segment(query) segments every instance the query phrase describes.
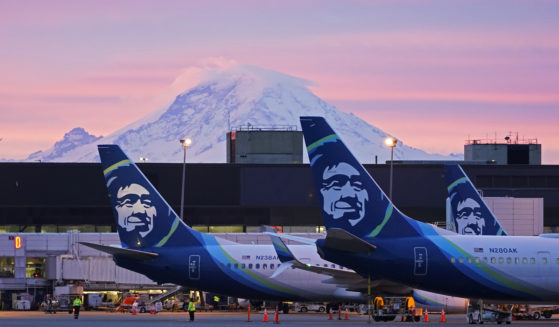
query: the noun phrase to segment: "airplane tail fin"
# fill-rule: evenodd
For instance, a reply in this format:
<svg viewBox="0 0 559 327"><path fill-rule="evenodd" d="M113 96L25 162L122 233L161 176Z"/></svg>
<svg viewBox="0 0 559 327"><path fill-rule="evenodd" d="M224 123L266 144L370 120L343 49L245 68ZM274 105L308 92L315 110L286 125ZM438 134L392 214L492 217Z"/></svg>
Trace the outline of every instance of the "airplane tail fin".
<svg viewBox="0 0 559 327"><path fill-rule="evenodd" d="M120 239L123 247L134 249L151 248L184 245L201 245L200 233L185 225L169 205L138 168L117 145L99 145L98 150L100 155L101 163Z"/></svg>
<svg viewBox="0 0 559 327"><path fill-rule="evenodd" d="M346 230L352 234L361 237L408 236L418 235L418 230L412 226L419 223L407 217L396 208L369 174L353 155L323 117L301 117L300 119L316 188L320 196L324 222L327 229L332 228L338 228Z"/></svg>
<svg viewBox="0 0 559 327"><path fill-rule="evenodd" d="M452 165L445 165L445 175L450 201L450 210L455 227L455 231L460 234L495 235L508 235L487 205L461 167L456 164Z"/></svg>

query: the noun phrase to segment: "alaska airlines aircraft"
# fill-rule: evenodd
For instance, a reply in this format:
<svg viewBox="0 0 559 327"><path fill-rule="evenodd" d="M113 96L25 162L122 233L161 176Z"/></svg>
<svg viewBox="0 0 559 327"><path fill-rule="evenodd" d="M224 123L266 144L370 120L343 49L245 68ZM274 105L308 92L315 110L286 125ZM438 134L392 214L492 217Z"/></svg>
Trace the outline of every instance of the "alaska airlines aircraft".
<svg viewBox="0 0 559 327"><path fill-rule="evenodd" d="M480 196L477 190L459 165L445 165L445 174L450 200L451 213L453 217L452 224L453 230L461 234L482 235L506 235L500 224L489 208ZM281 268L276 271L273 276L288 267L311 271L332 277L322 282L333 284L343 288L360 291L364 293L368 291L368 280L352 271L340 271L304 263L295 256L281 238L291 239L306 244L315 248L315 240L302 238L284 234L275 234L272 229L268 229L266 233L270 236L278 257L282 263ZM468 299L414 289L410 294L419 307L426 308L430 311L440 311L443 307L447 313L464 313L469 303ZM406 290L399 285L385 281L374 281L373 294L378 295L393 295L393 288L399 286L398 291Z"/></svg>
<svg viewBox="0 0 559 327"><path fill-rule="evenodd" d="M114 260L119 266L142 274L159 283L171 283L205 291L237 297L267 300L321 301L351 301L366 302L366 296L361 293L340 288L333 284L325 284L321 282L324 278L309 271L286 269L274 279L270 277L279 267L280 263L272 245L253 245L239 244L193 230L182 221L132 161L115 145L98 145L101 163L122 247L106 246L83 242L82 244L113 255ZM323 266L342 273L349 270L320 259L316 254L316 248L305 246L293 246L293 250L302 258L312 258L308 264Z"/></svg>
<svg viewBox="0 0 559 327"><path fill-rule="evenodd" d="M297 258L288 246L283 242L282 238L291 239L291 236L283 234L276 234L267 232L272 239L273 244L279 258L282 262L280 269L286 269L290 267L314 272L318 274L327 275L331 278L321 281L327 284L334 284L341 288L359 291L368 295L369 281L358 274L351 270L343 271L332 269L328 267L314 266L308 263L303 262L308 260ZM468 299L456 297L405 287L401 284L396 283L384 280L376 280L371 283L371 293L372 297L381 296L413 296L417 306L432 311L439 311L443 309L448 313L465 313L469 303ZM314 240L309 240L313 243L307 243L315 249ZM305 242L304 240L298 239L299 242Z"/></svg>
<svg viewBox="0 0 559 327"><path fill-rule="evenodd" d="M449 195L451 222L451 230L463 235L501 235L506 236L507 234L463 170L458 164L452 165L445 165L445 176L448 187L447 187Z"/></svg>
<svg viewBox="0 0 559 327"><path fill-rule="evenodd" d="M320 195L324 222L327 229L327 237L316 241L319 254L323 259L351 268L363 276L389 280L416 288L466 298L508 303L521 302L540 302L551 303L559 301L559 239L542 237L512 236L505 237L461 235L409 218L398 210L322 117L300 117L317 191Z"/></svg>

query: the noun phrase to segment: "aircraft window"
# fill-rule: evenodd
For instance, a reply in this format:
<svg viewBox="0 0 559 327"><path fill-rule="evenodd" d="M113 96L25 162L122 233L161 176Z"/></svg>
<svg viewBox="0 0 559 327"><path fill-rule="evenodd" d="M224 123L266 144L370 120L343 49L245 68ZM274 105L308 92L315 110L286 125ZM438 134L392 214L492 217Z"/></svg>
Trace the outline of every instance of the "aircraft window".
<svg viewBox="0 0 559 327"><path fill-rule="evenodd" d="M515 258L515 264L519 264L520 262L520 258L516 257Z"/></svg>
<svg viewBox="0 0 559 327"><path fill-rule="evenodd" d="M464 258L463 257L459 257L458 259L459 263L463 263L464 262Z"/></svg>
<svg viewBox="0 0 559 327"><path fill-rule="evenodd" d="M275 264L274 266L274 264L270 264L270 269L274 269Z"/></svg>
<svg viewBox="0 0 559 327"><path fill-rule="evenodd" d="M340 264L339 269L343 269L342 270L344 269L343 266L341 266ZM558 260L559 262L559 259Z"/></svg>
<svg viewBox="0 0 559 327"><path fill-rule="evenodd" d="M484 263L488 263L488 258L486 257L483 258Z"/></svg>
<svg viewBox="0 0 559 327"><path fill-rule="evenodd" d="M523 264L527 264L528 262L526 257L524 257L523 259L522 257L522 262Z"/></svg>
<svg viewBox="0 0 559 327"><path fill-rule="evenodd" d="M246 264L244 263L242 263L241 268L244 269L246 268Z"/></svg>
<svg viewBox="0 0 559 327"><path fill-rule="evenodd" d="M220 267L223 268L224 268L224 264L222 263L220 263Z"/></svg>
<svg viewBox="0 0 559 327"><path fill-rule="evenodd" d="M255 265L255 269L260 269L260 264L258 263L256 264Z"/></svg>
<svg viewBox="0 0 559 327"><path fill-rule="evenodd" d="M317 263L316 266L320 266L321 265Z"/></svg>
<svg viewBox="0 0 559 327"><path fill-rule="evenodd" d="M547 258L542 258L542 262L543 264L547 264L548 261Z"/></svg>
<svg viewBox="0 0 559 327"><path fill-rule="evenodd" d="M248 268L251 269L253 268L253 264L251 263L249 263Z"/></svg>
<svg viewBox="0 0 559 327"><path fill-rule="evenodd" d="M530 264L535 264L535 258L530 258Z"/></svg>
<svg viewBox="0 0 559 327"><path fill-rule="evenodd" d="M331 264L332 269L333 268L336 268L336 265L335 264Z"/></svg>
<svg viewBox="0 0 559 327"><path fill-rule="evenodd" d="M509 257L507 257L506 260L507 264L511 264L512 263L512 259Z"/></svg>
<svg viewBox="0 0 559 327"><path fill-rule="evenodd" d="M491 263L494 264L496 263L496 258L495 257L491 257Z"/></svg>
<svg viewBox="0 0 559 327"><path fill-rule="evenodd" d="M451 257L451 263L455 263L456 261L457 260L453 257Z"/></svg>
<svg viewBox="0 0 559 327"><path fill-rule="evenodd" d="M472 262L472 261L471 257L467 257L467 261L470 265Z"/></svg>
<svg viewBox="0 0 559 327"><path fill-rule="evenodd" d="M267 264L263 264L262 267L262 269L267 269Z"/></svg>
<svg viewBox="0 0 559 327"><path fill-rule="evenodd" d="M231 263L227 263L227 268L231 268Z"/></svg>
<svg viewBox="0 0 559 327"><path fill-rule="evenodd" d="M480 259L481 258L477 257L474 259L475 263L480 263Z"/></svg>
<svg viewBox="0 0 559 327"><path fill-rule="evenodd" d="M504 258L503 257L499 257L498 260L499 264L503 264L504 262Z"/></svg>
<svg viewBox="0 0 559 327"><path fill-rule="evenodd" d="M326 264L323 264L324 267L328 267L328 264L324 263Z"/></svg>

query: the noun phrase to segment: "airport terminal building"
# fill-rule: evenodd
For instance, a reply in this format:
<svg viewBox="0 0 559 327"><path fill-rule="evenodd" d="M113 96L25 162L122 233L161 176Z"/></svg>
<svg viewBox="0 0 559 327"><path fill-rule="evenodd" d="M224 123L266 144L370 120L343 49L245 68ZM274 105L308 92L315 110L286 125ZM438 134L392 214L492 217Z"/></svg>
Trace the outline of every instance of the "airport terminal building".
<svg viewBox="0 0 559 327"><path fill-rule="evenodd" d="M97 163L42 163L0 162L0 289L2 303L9 303L16 292L29 291L39 295L52 291L54 286L77 283L91 290L115 290L151 288L165 289L171 287L155 285L151 280L115 266L111 258L77 244L78 240L109 245L119 243L101 166ZM200 231L215 233L249 233L259 231L262 225L280 226L284 232L311 233L324 232L318 199L309 165L300 163L302 156L285 156L285 146L279 155L290 162L277 163L273 152L261 157L238 141L245 139L240 135L229 135L229 163L219 164L186 164L184 211L185 222ZM532 164L533 160L520 164L497 163L490 160L491 152L484 146L485 160L465 161L461 166L485 197L497 197L543 199L543 232L559 232L559 165ZM393 177L393 202L405 214L423 221L445 225L447 194L443 162L395 162ZM138 163L139 167L176 212L180 212L181 181L183 164L165 163ZM390 180L390 164L370 164L364 166L383 189L388 191ZM241 242L265 242L255 236L240 236L233 234L228 237ZM509 210L530 211L530 207L513 207ZM297 145L296 135L286 142ZM517 148L513 152L515 163L519 158ZM535 154L530 149L525 153L533 158ZM261 151L263 142L253 151ZM104 267L103 272L95 267ZM17 237L21 242L17 248Z"/></svg>

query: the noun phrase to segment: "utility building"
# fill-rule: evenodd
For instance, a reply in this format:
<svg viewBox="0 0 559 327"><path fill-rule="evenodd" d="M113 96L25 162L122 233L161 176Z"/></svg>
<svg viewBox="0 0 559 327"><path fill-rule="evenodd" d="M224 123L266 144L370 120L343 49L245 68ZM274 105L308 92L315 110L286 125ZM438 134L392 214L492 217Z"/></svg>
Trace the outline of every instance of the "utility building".
<svg viewBox="0 0 559 327"><path fill-rule="evenodd" d="M303 155L303 137L302 132L296 130L296 126L285 126L257 127L250 125L239 127L233 131L227 133L227 163L247 163L256 164L263 163L284 164L302 163Z"/></svg>
<svg viewBox="0 0 559 327"><path fill-rule="evenodd" d="M507 136L504 143L500 143L495 139L480 139L468 140L464 147L464 161L480 161L488 163L504 165L511 164L534 165L541 165L541 144L537 144L537 139L519 139L517 133L514 137L511 135Z"/></svg>

